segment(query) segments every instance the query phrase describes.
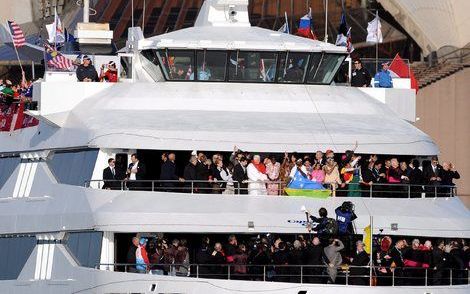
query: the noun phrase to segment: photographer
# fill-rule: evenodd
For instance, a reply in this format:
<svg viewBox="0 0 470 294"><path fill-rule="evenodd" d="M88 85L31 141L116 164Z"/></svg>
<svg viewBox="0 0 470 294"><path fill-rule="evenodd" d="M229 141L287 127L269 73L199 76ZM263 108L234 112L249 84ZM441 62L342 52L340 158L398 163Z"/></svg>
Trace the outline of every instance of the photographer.
<svg viewBox="0 0 470 294"><path fill-rule="evenodd" d="M344 244L338 239L330 239L328 244L331 244L324 248L325 259L325 263L327 266L327 270L329 277L328 284L334 284L337 276L337 271L338 267L342 264L342 257L340 251L344 249Z"/></svg>

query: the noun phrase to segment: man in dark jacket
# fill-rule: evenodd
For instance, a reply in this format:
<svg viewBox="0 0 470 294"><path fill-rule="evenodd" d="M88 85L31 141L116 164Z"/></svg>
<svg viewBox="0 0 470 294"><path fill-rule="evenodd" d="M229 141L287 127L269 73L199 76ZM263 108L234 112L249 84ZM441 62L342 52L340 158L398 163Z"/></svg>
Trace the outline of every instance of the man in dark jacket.
<svg viewBox="0 0 470 294"><path fill-rule="evenodd" d="M246 157L242 157L239 162L239 163L235 165L234 170L232 177L232 178L234 182L235 194L248 194L247 183L243 183L248 180L246 168L248 164L248 161Z"/></svg>
<svg viewBox="0 0 470 294"><path fill-rule="evenodd" d="M324 266L323 257L323 248L320 243L319 237L314 237L311 244L308 245L305 250L305 264L313 267L305 267L304 272L306 277L305 280L306 283L313 283L317 284L321 283L325 283L327 281L321 276L323 271Z"/></svg>
<svg viewBox="0 0 470 294"><path fill-rule="evenodd" d="M82 82L93 82L98 81L98 75L94 66L92 65L91 60L86 54L84 57L83 55L83 63L77 67L76 73L77 77L78 80Z"/></svg>
<svg viewBox="0 0 470 294"><path fill-rule="evenodd" d="M395 245L391 250L390 255L392 263L395 263L396 268L395 269L395 285L403 285L404 283L403 278L402 280L403 275L403 271L404 263L402 250L405 248L405 241L403 240L398 240Z"/></svg>
<svg viewBox="0 0 470 294"><path fill-rule="evenodd" d="M128 183L128 188L131 190L140 190L141 188L145 186L145 184L141 181L145 180L146 173L146 169L145 165L142 162L141 163L137 154L132 154L131 157L131 162L128 167L127 173Z"/></svg>
<svg viewBox="0 0 470 294"><path fill-rule="evenodd" d="M162 186L164 191L171 192L175 192L176 190L175 189L177 186L179 178L177 175L176 169L175 158L175 154L173 153L169 153L168 156L168 160L163 163L161 167L160 179L162 182Z"/></svg>
<svg viewBox="0 0 470 294"><path fill-rule="evenodd" d="M103 170L103 180L104 182L103 189L116 190L122 189L121 182L118 182L123 179L123 176L119 170L115 168L115 162L114 158L109 158L108 161L108 167Z"/></svg>
<svg viewBox="0 0 470 294"><path fill-rule="evenodd" d="M200 193L206 193L206 194L211 192L209 188L209 183L208 183L211 172L210 168L207 164L207 158L204 153L200 152L199 152L198 156L198 160L196 166L196 178L198 181L197 186L199 194Z"/></svg>
<svg viewBox="0 0 470 294"><path fill-rule="evenodd" d="M286 249L286 243L282 242L281 241L278 245L278 249L275 253L274 251L272 258L273 262L274 265L278 265L275 269L275 275L274 280L278 282L288 282L289 280L289 269L287 266L289 263L288 256L289 258L288 253Z"/></svg>
<svg viewBox="0 0 470 294"><path fill-rule="evenodd" d="M441 189L441 194L444 194L441 196L453 196L452 186L454 186L453 180L456 179L460 179L460 175L457 171L453 170L453 164L448 162L444 162L442 166L441 175L441 185L446 186Z"/></svg>
<svg viewBox="0 0 470 294"><path fill-rule="evenodd" d="M421 197L421 193L423 192L422 186L419 186L424 184L423 173L419 167L420 165L419 161L417 159L413 159L415 160L412 160L409 166L410 167L409 180L411 192L411 197L413 198L417 198Z"/></svg>
<svg viewBox="0 0 470 294"><path fill-rule="evenodd" d="M361 241L356 241L356 251L355 255L351 259L350 279L351 285L369 285L370 282L368 277L364 276L369 276L370 272L369 268L365 268L369 263L370 257L364 249L364 243Z"/></svg>
<svg viewBox="0 0 470 294"><path fill-rule="evenodd" d="M442 241L433 249L432 254L432 262L431 266L432 272L431 270L432 276L432 285L442 285L444 274L445 269L450 267L449 266L449 258L448 253L445 252L445 245L444 241Z"/></svg>
<svg viewBox="0 0 470 294"><path fill-rule="evenodd" d="M369 87L371 81L371 77L368 71L364 68L360 59L358 59L354 61L354 69L352 72L351 82L351 86L356 87Z"/></svg>
<svg viewBox="0 0 470 294"><path fill-rule="evenodd" d="M130 272L137 272L136 267L136 251L139 245L139 238L137 237L133 237L132 239L132 243L128 251L126 260L127 266L127 271Z"/></svg>
<svg viewBox="0 0 470 294"><path fill-rule="evenodd" d="M194 182L197 178L196 175L196 171L197 157L195 156L191 156L189 163L185 166L183 177L185 181L185 188L186 186L185 192L194 192L195 189Z"/></svg>

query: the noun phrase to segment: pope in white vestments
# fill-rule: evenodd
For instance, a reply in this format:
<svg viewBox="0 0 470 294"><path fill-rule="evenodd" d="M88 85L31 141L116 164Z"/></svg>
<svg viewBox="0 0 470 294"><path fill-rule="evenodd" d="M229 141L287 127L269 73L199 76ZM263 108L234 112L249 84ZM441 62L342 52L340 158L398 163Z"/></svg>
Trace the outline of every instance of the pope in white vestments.
<svg viewBox="0 0 470 294"><path fill-rule="evenodd" d="M249 181L248 187L249 195L267 195L266 185L265 183L268 179L266 174L261 172L261 171L256 167L260 165L260 156L256 154L253 158L253 162L248 165L247 170L247 174Z"/></svg>

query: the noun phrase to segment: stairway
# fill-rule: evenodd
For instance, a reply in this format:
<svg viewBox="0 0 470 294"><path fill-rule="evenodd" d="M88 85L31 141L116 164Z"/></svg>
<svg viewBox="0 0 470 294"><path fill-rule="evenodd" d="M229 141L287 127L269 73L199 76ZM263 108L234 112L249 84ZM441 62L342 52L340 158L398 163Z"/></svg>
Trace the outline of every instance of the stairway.
<svg viewBox="0 0 470 294"><path fill-rule="evenodd" d="M466 67L470 67L470 64L462 63L445 63L447 62L437 64L430 67L424 62L416 62L411 64L411 68L413 71L419 83L419 89L423 88L437 81L447 77L465 68Z"/></svg>

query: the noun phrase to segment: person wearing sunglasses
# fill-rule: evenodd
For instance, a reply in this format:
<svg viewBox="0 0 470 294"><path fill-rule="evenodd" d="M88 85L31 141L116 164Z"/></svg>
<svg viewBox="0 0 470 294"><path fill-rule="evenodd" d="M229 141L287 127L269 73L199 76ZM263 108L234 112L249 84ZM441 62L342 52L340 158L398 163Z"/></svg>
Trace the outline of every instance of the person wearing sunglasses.
<svg viewBox="0 0 470 294"><path fill-rule="evenodd" d="M351 75L351 86L356 87L369 87L371 81L371 77L368 71L362 65L362 63L360 59L356 59L354 62L354 68Z"/></svg>

